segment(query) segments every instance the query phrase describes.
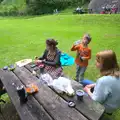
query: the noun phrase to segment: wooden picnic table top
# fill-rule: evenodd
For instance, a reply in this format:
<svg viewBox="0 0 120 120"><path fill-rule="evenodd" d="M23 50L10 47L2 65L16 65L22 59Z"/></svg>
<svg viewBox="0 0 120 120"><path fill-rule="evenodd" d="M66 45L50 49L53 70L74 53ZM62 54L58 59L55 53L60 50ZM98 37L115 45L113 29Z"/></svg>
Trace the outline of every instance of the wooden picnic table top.
<svg viewBox="0 0 120 120"><path fill-rule="evenodd" d="M0 79L3 83L6 90L19 115L21 119L22 120L99 120L102 115L104 112L104 107L100 104L90 99L90 97L86 96L83 97L83 101L82 102L78 101L76 95L73 97L69 97L65 94L59 94L58 91L54 90L46 85L41 83L39 79L39 75L34 76L32 73L33 69L34 68L31 68L30 64L27 65L23 67L16 67L14 71L4 70L0 69ZM31 83L36 83L39 88L39 92L33 95L29 95L28 97L28 101L24 104L20 104L19 98L15 86L23 85L25 86ZM82 86L77 82L72 80L71 82L74 90L82 89ZM70 100L75 102L76 105L75 108L70 108L68 105L68 101L70 101Z"/></svg>

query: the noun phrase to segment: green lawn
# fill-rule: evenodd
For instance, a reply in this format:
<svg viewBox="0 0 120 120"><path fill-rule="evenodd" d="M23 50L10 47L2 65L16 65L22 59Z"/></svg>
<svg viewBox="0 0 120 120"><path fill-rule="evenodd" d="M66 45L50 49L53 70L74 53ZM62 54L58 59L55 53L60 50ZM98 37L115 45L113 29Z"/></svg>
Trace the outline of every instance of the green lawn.
<svg viewBox="0 0 120 120"><path fill-rule="evenodd" d="M40 56L44 50L45 48L45 40L48 38L55 38L59 43L58 47L64 52L66 52L75 57L76 53L75 52L71 52L70 49L74 41L81 39L84 33L90 33L92 37L92 40L89 46L91 47L92 51L92 59L90 60L88 68L86 72L85 77L89 79L96 80L99 76L98 71L96 71L95 64L95 57L96 53L100 51L100 50L111 49L115 51L116 52L119 63L120 63L120 53L119 55L120 47L119 48L120 40L120 16L119 14L115 15L96 15L92 14L94 15L54 15L38 17L34 17L14 18L0 18L0 66L1 68L6 65L9 65L19 60L27 58L34 58L34 56ZM74 65L70 67L65 67L64 70L66 74L73 78L75 75L75 65ZM115 115L116 120L120 120L120 115ZM118 112L115 114L119 114L119 110Z"/></svg>

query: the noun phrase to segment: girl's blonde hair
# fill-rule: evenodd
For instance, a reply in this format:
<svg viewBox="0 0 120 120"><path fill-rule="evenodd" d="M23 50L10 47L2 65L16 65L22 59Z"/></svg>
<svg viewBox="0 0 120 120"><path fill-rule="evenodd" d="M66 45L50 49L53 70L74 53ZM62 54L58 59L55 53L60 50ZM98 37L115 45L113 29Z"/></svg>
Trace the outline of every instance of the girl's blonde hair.
<svg viewBox="0 0 120 120"><path fill-rule="evenodd" d="M111 50L104 50L106 51L102 51L98 53L97 53L96 57L97 63L98 61L101 65L102 66L100 70L102 76L104 76L105 74L105 76L109 75L113 76L118 77L120 76L118 62L117 64L117 60L115 52L114 52Z"/></svg>

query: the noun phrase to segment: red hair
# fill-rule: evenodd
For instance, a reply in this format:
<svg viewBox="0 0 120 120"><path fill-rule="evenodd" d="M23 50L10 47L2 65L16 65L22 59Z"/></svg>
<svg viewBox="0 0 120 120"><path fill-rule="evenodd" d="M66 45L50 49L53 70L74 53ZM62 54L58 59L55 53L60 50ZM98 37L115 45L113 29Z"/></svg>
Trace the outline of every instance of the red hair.
<svg viewBox="0 0 120 120"><path fill-rule="evenodd" d="M117 61L116 55L115 52L114 52L111 50L104 50L106 51L102 51L98 53L97 52L96 58L97 62L99 62L102 66L101 70L100 71L102 76L107 75L109 75L119 77L120 73L119 75L119 67Z"/></svg>

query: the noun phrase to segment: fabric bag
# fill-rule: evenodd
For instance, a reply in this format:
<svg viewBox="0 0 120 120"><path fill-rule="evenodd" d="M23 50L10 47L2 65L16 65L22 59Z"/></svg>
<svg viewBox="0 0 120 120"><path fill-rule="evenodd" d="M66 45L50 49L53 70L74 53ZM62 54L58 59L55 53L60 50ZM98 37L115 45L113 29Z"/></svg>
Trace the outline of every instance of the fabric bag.
<svg viewBox="0 0 120 120"><path fill-rule="evenodd" d="M60 58L61 66L68 66L73 65L75 60L74 59L74 58L70 56L66 53L61 53L61 54Z"/></svg>

